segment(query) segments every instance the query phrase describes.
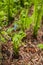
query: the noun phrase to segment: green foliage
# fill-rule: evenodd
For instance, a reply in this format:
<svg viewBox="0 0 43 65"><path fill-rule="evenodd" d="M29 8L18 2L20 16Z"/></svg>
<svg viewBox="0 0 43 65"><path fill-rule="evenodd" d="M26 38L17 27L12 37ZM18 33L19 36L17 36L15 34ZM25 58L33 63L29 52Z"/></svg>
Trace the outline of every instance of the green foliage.
<svg viewBox="0 0 43 65"><path fill-rule="evenodd" d="M28 65L30 65L29 63Z"/></svg>
<svg viewBox="0 0 43 65"><path fill-rule="evenodd" d="M21 12L19 22L18 20L18 24L23 31L26 29L30 28L30 24L32 24L33 18L33 16L29 17L28 14L28 9L23 9Z"/></svg>
<svg viewBox="0 0 43 65"><path fill-rule="evenodd" d="M23 1L21 0L20 0L20 4L23 8L24 7L24 0Z"/></svg>
<svg viewBox="0 0 43 65"><path fill-rule="evenodd" d="M9 34L14 30L13 26L12 28L8 28L7 33Z"/></svg>
<svg viewBox="0 0 43 65"><path fill-rule="evenodd" d="M40 24L42 16L43 5L42 0L40 1L36 0L38 1L35 1L34 8L35 9L34 12L34 14L35 12L34 17L35 24L33 34L36 38L38 31L39 26L40 28ZM41 2L41 3L40 4L40 2Z"/></svg>
<svg viewBox="0 0 43 65"><path fill-rule="evenodd" d="M12 20L11 19L11 15L10 8L10 0L6 1L8 2L7 5L8 17L8 21Z"/></svg>
<svg viewBox="0 0 43 65"><path fill-rule="evenodd" d="M7 41L11 38L10 37L6 31L2 31L1 29L0 33L3 38Z"/></svg>
<svg viewBox="0 0 43 65"><path fill-rule="evenodd" d="M27 29L29 29L30 28L30 24L33 24L34 25L33 34L36 37L38 32L38 29L40 26L41 19L43 15L43 0L0 0L0 41L5 42L7 40L7 41L12 38L12 40L11 40L13 43L14 52L16 54L18 53L19 47L21 45L23 37L25 37L26 35L24 31ZM29 9L32 9L31 6L34 6L34 8L33 9L34 11L33 11L33 14L30 16L28 14L31 14L31 12L32 10ZM41 44L38 45L38 47L42 49L43 48L43 45ZM6 27L10 22L11 21L11 25L8 28ZM19 20L17 20L15 21L15 18ZM14 18L14 22L12 20ZM3 30L6 29L6 31ZM21 32L20 30L22 30ZM14 17L16 17L14 18ZM3 27L1 28L1 27ZM15 33L15 32L17 32ZM30 11L30 12L29 12Z"/></svg>
<svg viewBox="0 0 43 65"><path fill-rule="evenodd" d="M38 46L37 44L38 48L43 49L43 44L38 44Z"/></svg>
<svg viewBox="0 0 43 65"><path fill-rule="evenodd" d="M6 41L4 37L0 34L0 42L4 42L5 44Z"/></svg>
<svg viewBox="0 0 43 65"><path fill-rule="evenodd" d="M20 44L21 46L21 41L23 38L24 37L27 35L22 31L20 31L17 35L16 32L13 36L12 41L13 39L13 43L14 53L17 55L19 48Z"/></svg>
<svg viewBox="0 0 43 65"><path fill-rule="evenodd" d="M32 4L32 0L31 1L29 0L27 1L27 0L23 0L23 1L22 0L0 0L0 13L1 15L0 15L0 25L4 26L3 25L8 25L9 23L7 23L7 21L11 21L13 18L12 17L14 17L15 14L17 14L18 11L20 11L22 9L22 6L27 6L27 5L30 6ZM3 10L3 13L4 15L1 14ZM22 5L23 4L23 5ZM29 4L29 5L28 4ZM4 22L3 22L4 21ZM1 24L2 23L2 24Z"/></svg>
<svg viewBox="0 0 43 65"><path fill-rule="evenodd" d="M0 11L0 26L3 26L5 22L6 18L7 20L6 16L3 15L5 15L4 11ZM4 21L4 22L3 23L3 21Z"/></svg>
<svg viewBox="0 0 43 65"><path fill-rule="evenodd" d="M7 5L5 6L4 6L6 14L7 14L8 21L11 21L12 19L12 14L13 6L14 2L13 4L14 0L4 0L4 5Z"/></svg>
<svg viewBox="0 0 43 65"><path fill-rule="evenodd" d="M7 20L5 21L11 21L13 18L14 13L16 9L14 7L14 0L2 0L4 1L0 1L0 12L1 16L0 14L1 22L3 25L2 21ZM1 15L1 13L2 13L2 14ZM2 15L3 14L5 15ZM6 19L6 18L7 18L8 19Z"/></svg>

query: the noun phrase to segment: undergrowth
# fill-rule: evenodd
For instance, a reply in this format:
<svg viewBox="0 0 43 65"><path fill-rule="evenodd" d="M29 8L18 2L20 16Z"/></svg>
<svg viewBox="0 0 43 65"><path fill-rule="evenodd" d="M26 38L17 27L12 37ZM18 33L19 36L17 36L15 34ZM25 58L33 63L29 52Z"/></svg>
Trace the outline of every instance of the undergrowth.
<svg viewBox="0 0 43 65"><path fill-rule="evenodd" d="M33 25L33 34L34 38L37 37L38 31L40 27L41 21L41 19L43 15L43 0L0 0L0 42L1 40L4 44L5 43L9 40L14 43L13 44L14 54L15 52L16 56L19 50L20 44L21 46L22 40L23 38L27 36L26 35L25 30L28 30L30 27L30 25ZM32 5L33 7L33 12L31 16L28 15L31 13L30 8ZM43 45L38 45L38 47L42 48ZM16 17L16 21L15 19ZM29 12L30 10L30 13ZM12 23L11 24L11 22L12 22ZM9 26L9 24L10 24L10 25Z"/></svg>

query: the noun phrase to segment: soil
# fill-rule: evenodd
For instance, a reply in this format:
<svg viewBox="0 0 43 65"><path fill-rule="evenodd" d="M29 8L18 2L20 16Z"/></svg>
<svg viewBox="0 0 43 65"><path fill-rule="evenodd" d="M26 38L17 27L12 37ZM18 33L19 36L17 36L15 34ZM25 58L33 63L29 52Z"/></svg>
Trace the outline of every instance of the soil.
<svg viewBox="0 0 43 65"><path fill-rule="evenodd" d="M43 27L42 25L38 31L37 38L34 38L33 36L33 32L32 28L29 30L27 30L25 31L27 35L26 36L26 37L21 40L26 44L20 46L19 50L19 54L17 58L17 56L15 57L13 49L13 45L11 41L8 41L7 44L2 44L1 51L2 49L2 55L3 57L1 65L43 65L43 49L39 49L37 46L37 44L41 44L39 43L43 44Z"/></svg>

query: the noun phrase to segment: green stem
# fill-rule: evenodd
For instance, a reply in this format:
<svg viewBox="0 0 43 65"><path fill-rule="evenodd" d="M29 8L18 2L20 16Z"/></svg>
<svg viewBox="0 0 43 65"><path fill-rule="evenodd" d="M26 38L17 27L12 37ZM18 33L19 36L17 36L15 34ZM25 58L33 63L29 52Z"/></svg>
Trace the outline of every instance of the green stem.
<svg viewBox="0 0 43 65"><path fill-rule="evenodd" d="M8 8L8 20L9 22L11 17L10 8L10 0L8 0L8 6L7 4Z"/></svg>
<svg viewBox="0 0 43 65"><path fill-rule="evenodd" d="M41 8L38 10L39 11L34 13L38 13L36 23L34 27L34 32L33 33L34 37L36 37L38 32L38 26L40 22L42 15L42 8L43 6L41 4ZM37 5L36 6L37 8Z"/></svg>

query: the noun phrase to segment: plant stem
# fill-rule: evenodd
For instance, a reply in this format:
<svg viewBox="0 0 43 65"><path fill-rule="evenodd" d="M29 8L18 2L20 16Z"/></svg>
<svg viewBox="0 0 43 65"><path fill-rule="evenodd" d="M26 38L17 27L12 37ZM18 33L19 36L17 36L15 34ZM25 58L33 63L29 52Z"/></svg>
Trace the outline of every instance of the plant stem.
<svg viewBox="0 0 43 65"><path fill-rule="evenodd" d="M34 13L38 13L36 19L37 17L36 22L36 23L34 27L34 32L33 33L34 37L36 37L38 32L38 25L40 25L40 23L42 15L42 6L43 8L42 4L40 8L37 12ZM37 3L36 6L37 8Z"/></svg>
<svg viewBox="0 0 43 65"><path fill-rule="evenodd" d="M7 4L8 8L8 21L10 21L11 17L10 6L10 0L8 0L8 6Z"/></svg>

